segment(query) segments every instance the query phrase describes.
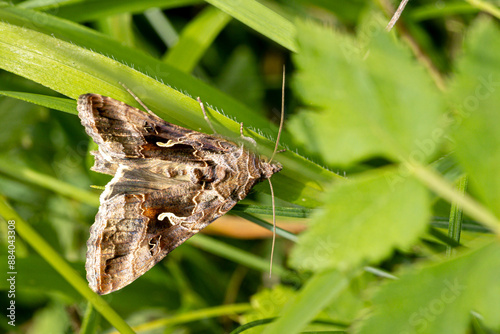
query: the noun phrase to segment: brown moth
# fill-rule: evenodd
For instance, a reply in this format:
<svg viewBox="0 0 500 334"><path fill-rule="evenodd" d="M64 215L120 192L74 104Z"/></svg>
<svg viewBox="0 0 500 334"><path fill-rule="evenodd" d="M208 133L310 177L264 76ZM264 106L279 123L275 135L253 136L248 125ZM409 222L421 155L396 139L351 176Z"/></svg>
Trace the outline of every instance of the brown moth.
<svg viewBox="0 0 500 334"><path fill-rule="evenodd" d="M80 95L78 102L78 114L87 133L98 145L98 151L91 152L95 157L95 163L91 170L113 176L100 197L100 207L90 231L90 237L87 244L86 272L90 287L99 294L106 294L120 289L134 281L166 256L171 251L212 222L229 211L236 203L246 197L256 183L269 178L283 168L280 164L267 162L238 144L216 135L209 135L188 129L166 122L151 112L147 113L111 98L96 94Z"/></svg>

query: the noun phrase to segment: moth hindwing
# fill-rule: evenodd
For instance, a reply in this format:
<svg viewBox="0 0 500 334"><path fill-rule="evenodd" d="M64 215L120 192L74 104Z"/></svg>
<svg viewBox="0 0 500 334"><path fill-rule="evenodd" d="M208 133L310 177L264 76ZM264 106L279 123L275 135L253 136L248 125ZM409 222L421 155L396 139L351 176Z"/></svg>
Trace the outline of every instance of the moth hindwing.
<svg viewBox="0 0 500 334"><path fill-rule="evenodd" d="M166 122L152 113L147 113L111 98L96 94L80 95L78 102L78 114L87 133L98 145L98 150L93 152L95 163L92 170L114 176L100 196L100 207L90 231L90 237L87 243L86 272L90 287L99 294L106 294L120 289L134 281L187 239L227 212L240 200L244 199L255 184L282 170L280 163L268 163L240 145L221 137L197 132Z"/></svg>

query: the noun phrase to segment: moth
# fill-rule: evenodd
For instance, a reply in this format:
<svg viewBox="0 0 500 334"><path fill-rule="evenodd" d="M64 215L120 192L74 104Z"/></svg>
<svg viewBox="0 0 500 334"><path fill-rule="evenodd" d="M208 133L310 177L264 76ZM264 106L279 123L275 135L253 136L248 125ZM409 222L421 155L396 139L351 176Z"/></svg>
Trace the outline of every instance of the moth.
<svg viewBox="0 0 500 334"><path fill-rule="evenodd" d="M113 176L100 196L100 206L90 231L90 237L87 243L86 267L88 284L97 294L107 294L122 288L134 281L186 240L229 211L239 201L247 196L255 184L282 170L281 164L268 162L236 143L218 135L210 135L187 129L163 120L152 112L148 113L106 96L95 94L86 94L79 97L77 109L79 118L87 133L98 146L98 150L91 152L96 160L91 170Z"/></svg>

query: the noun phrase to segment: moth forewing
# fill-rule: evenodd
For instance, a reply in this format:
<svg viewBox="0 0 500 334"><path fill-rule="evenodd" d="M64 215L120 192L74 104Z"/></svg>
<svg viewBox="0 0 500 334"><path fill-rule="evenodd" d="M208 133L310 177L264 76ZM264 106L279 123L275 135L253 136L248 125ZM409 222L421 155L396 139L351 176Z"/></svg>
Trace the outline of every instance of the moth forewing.
<svg viewBox="0 0 500 334"><path fill-rule="evenodd" d="M111 98L96 94L80 95L78 102L78 114L86 131L98 145L98 151L93 152L95 159L93 170L112 175L113 179L107 184L100 198L100 207L90 231L86 263L87 277L90 287L99 294L106 294L118 290L134 281L187 239L227 212L240 200L246 197L255 184L281 170L281 164L262 161L256 154L233 142L219 136L206 134L184 128L162 120L151 112L147 113Z"/></svg>

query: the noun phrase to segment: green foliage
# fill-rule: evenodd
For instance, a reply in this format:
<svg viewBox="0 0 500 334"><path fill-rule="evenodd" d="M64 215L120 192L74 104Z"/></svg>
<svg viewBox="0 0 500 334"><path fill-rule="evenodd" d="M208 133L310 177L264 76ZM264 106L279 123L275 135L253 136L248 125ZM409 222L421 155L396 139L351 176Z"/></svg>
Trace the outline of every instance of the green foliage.
<svg viewBox="0 0 500 334"><path fill-rule="evenodd" d="M296 333L317 331L371 333L480 333L500 331L500 242L500 173L500 113L500 35L498 7L479 0L455 3L445 6L410 4L401 18L406 26L389 33L384 30L388 18L382 3L359 0L346 3L318 0L270 1L234 0L60 1L32 0L13 5L0 2L0 211L1 223L0 261L9 262L8 221L16 221L16 328L2 321L0 328L13 333L100 333L114 328L121 332ZM209 117L219 133L237 139L242 121L245 135L256 139L258 152L270 156L278 128L267 117L280 106L280 74L283 63L287 64L286 121L281 143L288 150L275 156L285 168L273 178L279 216L307 228L297 236L279 229L272 278L269 274L270 241L239 240L228 231L226 238L197 235L174 251L162 262L125 289L103 297L93 294L84 278L85 242L97 209L100 188L110 179L90 172L92 144L76 116L74 98L92 91L138 106L120 83L132 89L159 117L199 131L211 132L195 99L199 95L208 106ZM267 229L261 218L270 219L269 186L262 184L232 212ZM10 282L1 281L2 301L9 302ZM450 232L438 223L450 220ZM329 170L343 170L343 177Z"/></svg>
<svg viewBox="0 0 500 334"><path fill-rule="evenodd" d="M359 160L379 156L398 161L417 158L423 162L427 161L442 140L437 141L429 151L422 151L421 144L432 137L432 132L437 128L441 127L440 118L443 112L443 98L436 90L429 75L421 65L415 62L408 48L401 45L382 29L383 18L377 14L367 15L356 38L308 23L300 24L297 37L300 50L294 57L298 69L294 82L294 87L308 108L303 110L292 118L289 125L298 140L313 153L318 153L328 164L347 165ZM406 84L401 85L401 72L407 77Z"/></svg>
<svg viewBox="0 0 500 334"><path fill-rule="evenodd" d="M480 314L485 324L494 328L500 326L498 297L500 293L496 278L500 275L500 248L497 242L477 247L474 251L465 254L453 259L427 265L402 274L399 280L388 283L379 290L374 299L374 313L362 326L360 333L414 332L437 333L449 332L456 333L463 333L467 332L471 309Z"/></svg>
<svg viewBox="0 0 500 334"><path fill-rule="evenodd" d="M348 182L343 182L332 188L325 196L325 206L313 215L314 225L302 234L298 243L291 253L290 264L296 269L323 270L331 268L339 268L343 270L352 270L367 262L371 263L380 261L387 257L396 247L403 249L410 247L425 231L430 216L429 197L424 187L413 178L405 178L394 184L389 181L398 174L395 170L378 170L352 179Z"/></svg>

